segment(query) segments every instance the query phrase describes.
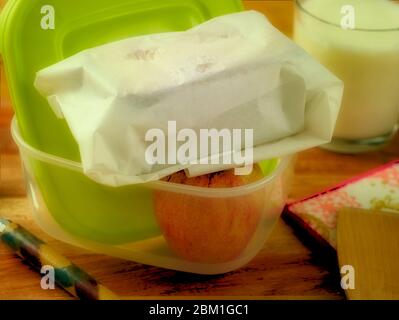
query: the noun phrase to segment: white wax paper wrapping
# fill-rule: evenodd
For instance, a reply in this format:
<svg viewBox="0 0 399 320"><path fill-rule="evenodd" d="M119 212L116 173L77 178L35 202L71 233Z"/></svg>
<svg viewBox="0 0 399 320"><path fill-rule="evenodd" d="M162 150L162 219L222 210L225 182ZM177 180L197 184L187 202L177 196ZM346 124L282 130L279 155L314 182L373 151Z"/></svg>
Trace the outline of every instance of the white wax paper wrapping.
<svg viewBox="0 0 399 320"><path fill-rule="evenodd" d="M55 113L66 120L79 146L85 174L97 182L115 187L158 180L175 172L185 169L193 176L214 171L227 166L181 164L149 165L145 158L145 152L151 143L144 140L149 129L158 128L167 133L168 121L176 121L177 130L189 128L198 133L200 129L254 129L254 161L287 155L330 142L340 106L343 92L343 83L295 44L273 27L263 15L255 11L248 11L214 18L185 32L164 33L131 38L86 50L38 72L35 85L39 92L47 98Z"/></svg>

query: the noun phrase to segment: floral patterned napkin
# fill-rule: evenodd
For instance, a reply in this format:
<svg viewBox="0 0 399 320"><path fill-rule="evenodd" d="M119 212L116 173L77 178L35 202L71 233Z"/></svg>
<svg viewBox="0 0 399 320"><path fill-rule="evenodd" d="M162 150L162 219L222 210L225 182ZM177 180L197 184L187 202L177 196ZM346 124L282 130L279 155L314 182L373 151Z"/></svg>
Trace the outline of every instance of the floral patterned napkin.
<svg viewBox="0 0 399 320"><path fill-rule="evenodd" d="M327 242L331 247L336 248L336 234L337 214L340 209L347 207L391 211L399 213L399 161L396 161L343 183L336 187L303 200L287 205L285 212L289 219L307 230L310 235L324 242Z"/></svg>

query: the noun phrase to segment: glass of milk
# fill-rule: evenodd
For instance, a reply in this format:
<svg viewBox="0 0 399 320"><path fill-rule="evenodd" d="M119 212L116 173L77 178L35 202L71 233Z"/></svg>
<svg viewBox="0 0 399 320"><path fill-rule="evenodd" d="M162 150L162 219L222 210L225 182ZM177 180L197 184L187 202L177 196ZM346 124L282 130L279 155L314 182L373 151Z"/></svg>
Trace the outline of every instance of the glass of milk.
<svg viewBox="0 0 399 320"><path fill-rule="evenodd" d="M358 153L378 149L393 137L398 128L399 112L399 2L391 0L296 0L295 30L294 37L295 41L341 79L345 82L345 90L343 102L332 143L323 147L333 151L345 153Z"/></svg>

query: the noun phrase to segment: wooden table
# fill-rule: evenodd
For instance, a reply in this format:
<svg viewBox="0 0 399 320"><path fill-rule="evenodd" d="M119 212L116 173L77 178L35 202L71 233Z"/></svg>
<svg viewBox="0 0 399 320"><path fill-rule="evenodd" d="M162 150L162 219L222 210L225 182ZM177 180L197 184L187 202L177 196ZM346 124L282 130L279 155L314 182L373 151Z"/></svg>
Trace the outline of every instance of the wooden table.
<svg viewBox="0 0 399 320"><path fill-rule="evenodd" d="M133 297L246 297L279 298L290 297L326 299L343 299L344 295L340 289L338 267L333 264L326 264L320 256L311 252L294 234L292 229L280 220L271 237L258 256L247 266L235 272L219 276L199 276L160 269L89 252L60 242L49 237L35 225L30 216L30 204L26 198L20 166L20 161L15 147L10 139L7 128L11 114L6 107L8 101L5 96L4 82L2 82L2 108L0 108L0 143L1 147L0 170L0 216L5 216L24 226L49 243L118 294ZM333 154L319 149L310 150L300 154L296 162L291 199L298 199L322 190L343 180L399 157L399 136L392 143L381 151L357 156ZM23 263L2 244L0 244L0 299L72 299L61 289L45 291L40 288L40 278L38 274ZM287 34L291 34L292 1L248 1L245 5L269 13L272 21Z"/></svg>

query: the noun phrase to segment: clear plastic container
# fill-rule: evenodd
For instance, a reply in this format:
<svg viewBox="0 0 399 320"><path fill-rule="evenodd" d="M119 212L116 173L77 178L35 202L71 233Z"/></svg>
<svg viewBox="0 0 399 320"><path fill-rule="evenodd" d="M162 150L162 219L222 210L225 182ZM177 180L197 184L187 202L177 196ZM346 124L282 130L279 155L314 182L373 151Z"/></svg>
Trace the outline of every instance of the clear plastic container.
<svg viewBox="0 0 399 320"><path fill-rule="evenodd" d="M290 157L259 163L265 177L257 182L240 187L216 189L189 186L159 181L143 185L120 188L103 187L103 194L99 194L95 201L85 201L85 188L77 190L81 195L82 201L75 203L68 202L72 188L63 186L69 177L87 182L80 163L56 157L33 148L24 141L20 134L16 120L12 124L13 137L19 148L25 172L28 193L33 205L33 216L36 221L49 235L62 241L94 251L154 266L193 273L204 274L219 274L229 272L244 266L262 249L281 213L285 203L292 162ZM64 181L52 181L59 197L55 199L46 198L50 177L45 175L53 170L57 171L56 177L64 176ZM109 224L97 222L106 219ZM55 200L59 206L51 205ZM136 223L133 229L130 223ZM41 184L43 178L47 183Z"/></svg>
<svg viewBox="0 0 399 320"><path fill-rule="evenodd" d="M78 52L99 45L139 35L163 32L183 31L217 16L243 10L242 2L238 0L119 0L76 1L76 6L71 6L70 0L57 0L53 8L57 12L62 12L62 19L56 14L56 29L49 30L38 27L43 15L38 14L44 9L42 1L9 0L0 17L0 51L4 64L18 124L14 120L12 128L14 138L19 147L26 175L27 189L33 204L33 214L39 225L52 236L66 242L95 251L155 266L196 273L207 274L224 273L241 267L253 258L261 248L281 213L285 198L289 158L261 162L264 179L243 187L227 189L209 189L158 182L143 185L113 188L97 184L83 174L78 147L65 121L60 121L50 109L47 100L38 94L33 84L38 71Z"/></svg>

